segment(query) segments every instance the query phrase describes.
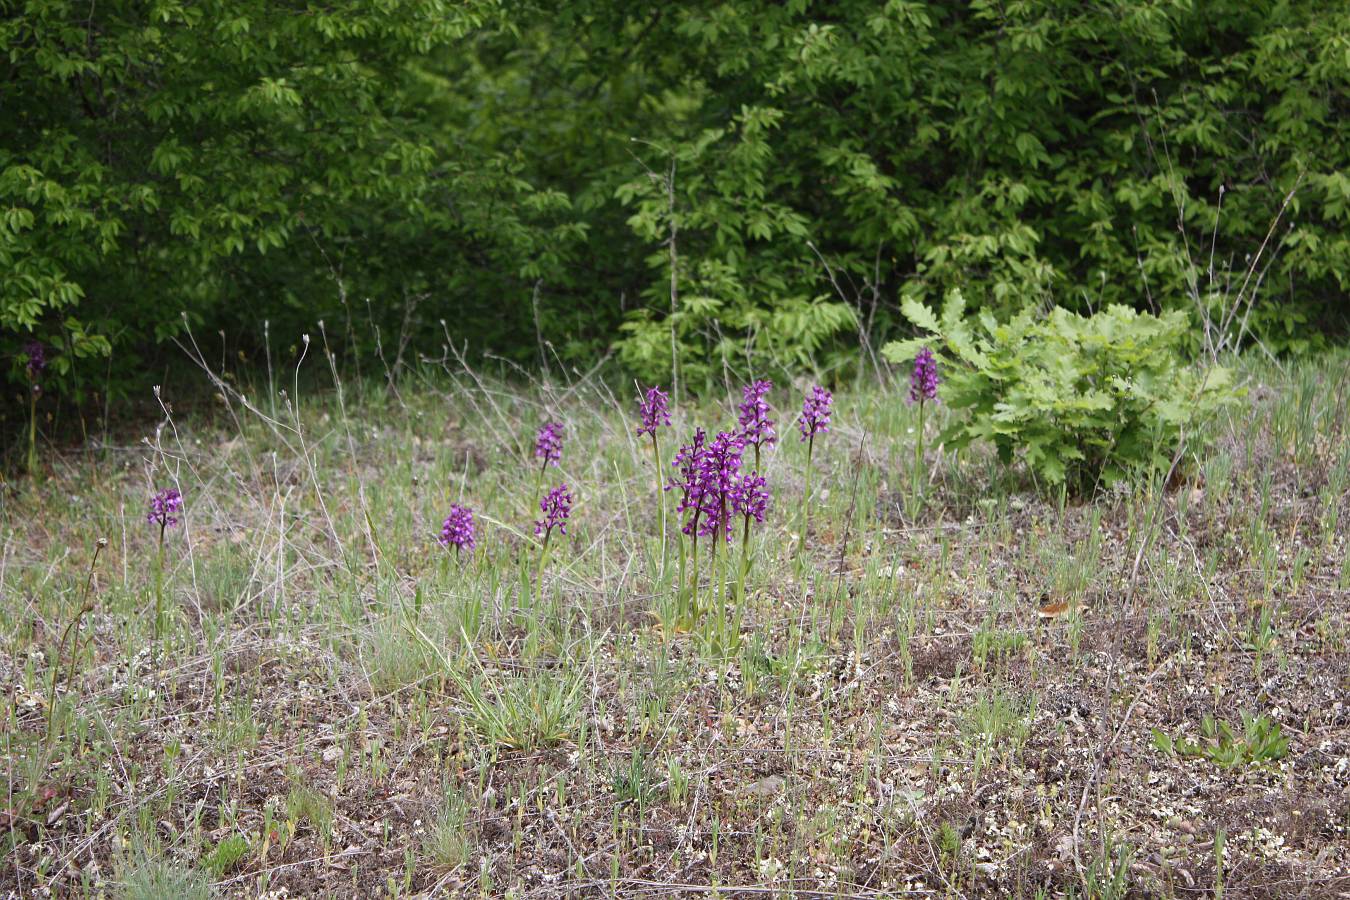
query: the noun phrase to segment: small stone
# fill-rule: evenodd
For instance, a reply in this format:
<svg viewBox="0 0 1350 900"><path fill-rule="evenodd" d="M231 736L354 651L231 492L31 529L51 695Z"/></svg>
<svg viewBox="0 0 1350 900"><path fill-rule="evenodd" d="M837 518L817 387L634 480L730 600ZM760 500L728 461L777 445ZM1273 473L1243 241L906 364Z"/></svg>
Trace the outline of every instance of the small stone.
<svg viewBox="0 0 1350 900"><path fill-rule="evenodd" d="M769 775L749 785L747 791L753 795L763 797L772 797L781 792L785 786L785 780L779 775Z"/></svg>

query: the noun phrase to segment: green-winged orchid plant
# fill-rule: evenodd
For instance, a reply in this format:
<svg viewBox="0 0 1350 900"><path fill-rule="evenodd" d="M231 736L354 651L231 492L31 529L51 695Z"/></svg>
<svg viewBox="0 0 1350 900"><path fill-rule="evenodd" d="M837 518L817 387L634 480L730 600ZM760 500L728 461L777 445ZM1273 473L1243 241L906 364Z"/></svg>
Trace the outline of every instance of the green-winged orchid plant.
<svg viewBox="0 0 1350 900"><path fill-rule="evenodd" d="M662 544L662 569L664 573L667 524L662 459L658 430L671 425L668 394L659 387L654 386L640 393L639 400L640 423L636 431L639 437L646 435L650 437L654 455L657 493L660 515L660 532Z"/></svg>
<svg viewBox="0 0 1350 900"><path fill-rule="evenodd" d="M767 481L757 472L743 470L746 442L740 433L723 431L709 440L703 430L698 429L691 443L680 449L673 464L678 474L667 487L681 492L677 514L683 517L680 532L689 538L693 577L686 592L682 587L678 612L681 622L690 623L700 617L703 611L699 596L699 539L705 538L710 549L712 576L711 600L718 610L713 625L719 646L725 647L735 643L739 628L728 630L728 585L723 573L735 534L739 529L742 542L741 559L736 578L736 600L743 606L744 578L749 566L749 542L751 522L763 522L769 499Z"/></svg>
<svg viewBox="0 0 1350 900"><path fill-rule="evenodd" d="M564 425L560 422L549 421L541 425L536 434L534 453L534 457L538 462L539 467L536 473L535 488L533 496L533 503L540 502L544 475L549 467L559 468L562 454Z"/></svg>
<svg viewBox="0 0 1350 900"><path fill-rule="evenodd" d="M573 498L567 483L562 483L549 490L539 503L541 518L534 522L535 537L541 539L536 581L537 591L542 595L543 576L554 531L562 535L567 535L567 524L572 512Z"/></svg>
<svg viewBox="0 0 1350 900"><path fill-rule="evenodd" d="M801 441L807 444L807 457L805 479L805 493L802 505L801 532L798 545L799 550L804 546L807 536L812 495L814 445L818 436L828 432L831 420L833 399L831 392L816 384L804 398L802 411L796 422L799 432Z"/></svg>
<svg viewBox="0 0 1350 900"><path fill-rule="evenodd" d="M940 380L935 357L930 348L923 346L916 356L910 378L909 403L918 407L917 424L911 486L911 517L917 517L921 508L923 460L925 430L925 411L927 403L937 403Z"/></svg>
<svg viewBox="0 0 1350 900"><path fill-rule="evenodd" d="M177 488L168 488L155 493L150 500L147 515L147 522L158 527L158 535L155 574L155 602L154 635L156 642L161 638L164 625L163 596L163 583L165 559L165 538L167 531L179 523L183 507L183 497Z"/></svg>

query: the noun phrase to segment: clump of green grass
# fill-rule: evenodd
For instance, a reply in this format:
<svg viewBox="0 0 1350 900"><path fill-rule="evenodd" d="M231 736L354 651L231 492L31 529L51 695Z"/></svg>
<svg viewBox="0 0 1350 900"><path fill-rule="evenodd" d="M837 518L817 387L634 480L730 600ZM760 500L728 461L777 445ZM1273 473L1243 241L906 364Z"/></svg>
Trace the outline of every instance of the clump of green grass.
<svg viewBox="0 0 1350 900"><path fill-rule="evenodd" d="M974 746L977 772L990 762L997 749L1014 755L1026 741L1035 712L1035 698L1024 702L1000 690L993 690L984 694L969 707L960 722L963 739Z"/></svg>
<svg viewBox="0 0 1350 900"><path fill-rule="evenodd" d="M248 854L250 847L248 840L240 834L231 834L222 839L207 853L202 856L201 863L214 878L219 879L233 868Z"/></svg>
<svg viewBox="0 0 1350 900"><path fill-rule="evenodd" d="M1018 654L1024 652L1028 645L1028 637L1023 633L999 629L989 622L985 622L972 638L972 658L978 668L983 669L989 661L1000 661L1013 658Z"/></svg>
<svg viewBox="0 0 1350 900"><path fill-rule="evenodd" d="M211 892L206 876L197 869L144 848L133 852L120 873L121 882L120 897L124 900L209 900Z"/></svg>
<svg viewBox="0 0 1350 900"><path fill-rule="evenodd" d="M640 748L634 747L626 761L616 764L611 779L611 788L617 802L621 804L628 803L635 804L640 811L652 802L658 790L645 755Z"/></svg>
<svg viewBox="0 0 1350 900"><path fill-rule="evenodd" d="M1134 851L1127 846L1117 844L1109 838L1100 851L1089 860L1083 872L1083 900L1122 900L1131 895L1130 865L1134 860Z"/></svg>
<svg viewBox="0 0 1350 900"><path fill-rule="evenodd" d="M461 792L452 789L447 791L435 818L430 825L422 841L423 850L435 867L444 870L455 869L467 863L472 854L474 845L468 826L470 805Z"/></svg>
<svg viewBox="0 0 1350 900"><path fill-rule="evenodd" d="M452 677L469 706L469 721L480 738L488 745L509 749L527 751L552 747L577 736L580 728L580 692L584 683L577 674L565 671L533 671L504 677L490 677L483 671L469 679L452 672Z"/></svg>
<svg viewBox="0 0 1350 900"><path fill-rule="evenodd" d="M412 686L429 684L443 670L442 662L431 648L418 636L407 628L402 616L396 615L379 620L364 635L361 650L362 660L368 671L372 688L380 694L390 693Z"/></svg>
<svg viewBox="0 0 1350 900"><path fill-rule="evenodd" d="M285 800L286 815L293 832L303 823L307 823L317 831L323 840L327 841L331 831L334 814L333 806L328 799L308 785L299 782L300 773L292 772L292 783Z"/></svg>

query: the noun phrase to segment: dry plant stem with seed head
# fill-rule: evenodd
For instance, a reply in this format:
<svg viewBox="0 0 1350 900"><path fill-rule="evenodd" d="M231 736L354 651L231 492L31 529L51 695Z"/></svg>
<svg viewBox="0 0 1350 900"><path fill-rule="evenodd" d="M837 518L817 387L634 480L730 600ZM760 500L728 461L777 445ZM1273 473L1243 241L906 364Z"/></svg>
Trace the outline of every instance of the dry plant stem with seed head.
<svg viewBox="0 0 1350 900"><path fill-rule="evenodd" d="M67 655L68 665L66 684L73 684L77 652L79 645L79 628L85 616L94 609L94 603L91 594L95 569L101 552L107 545L107 538L99 538L96 542L93 556L90 562L84 586L82 598L75 616L64 630L58 643L56 657L53 661L47 713L46 732L48 743L52 740L52 730L53 714L57 700L57 677L60 667L60 658L69 639L71 648Z"/></svg>

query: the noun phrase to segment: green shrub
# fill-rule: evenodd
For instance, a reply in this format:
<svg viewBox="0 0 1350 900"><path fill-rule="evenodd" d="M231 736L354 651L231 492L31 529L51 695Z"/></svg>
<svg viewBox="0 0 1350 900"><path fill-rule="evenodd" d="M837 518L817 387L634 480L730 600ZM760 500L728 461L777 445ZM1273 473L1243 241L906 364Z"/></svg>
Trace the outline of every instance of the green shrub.
<svg viewBox="0 0 1350 900"><path fill-rule="evenodd" d="M979 440L993 442L1003 463L1011 463L1018 454L1046 485L1066 486L1077 493L1112 483L1130 475L1167 469L1184 436L1188 451L1195 452L1196 423L1236 395L1228 370L1214 365L1201 371L1181 361L1188 320L1180 310L1156 316L1115 305L1088 317L1056 307L1044 315L1027 309L1001 322L988 311L967 318L961 292L950 293L940 320L916 300L906 300L901 307L913 324L930 333L945 366L942 396L960 414L942 438L957 450ZM888 344L883 352L893 363L911 360L924 338Z"/></svg>
<svg viewBox="0 0 1350 900"><path fill-rule="evenodd" d="M588 368L607 346L634 375L668 378L676 355L683 385L721 381L723 364L754 372L852 363L855 330L886 334L898 293L938 297L959 284L973 305L1007 315L1052 296L1071 310L1146 302L1221 318L1230 310L1275 353L1316 348L1323 329L1345 329L1350 270L1350 133L1345 122L1347 5L1305 0L1034 3L846 0L768 4L740 0L660 6L599 0L546 3L335 0L321 4L15 0L0 17L0 44L7 50L5 128L0 130L0 377L23 388L23 366L6 362L31 335L54 350L44 406L73 399L78 386L122 392L163 372L151 355L188 323L219 352L264 364L264 321L275 359L323 320L332 346L408 360L445 342L537 364L557 356Z"/></svg>

